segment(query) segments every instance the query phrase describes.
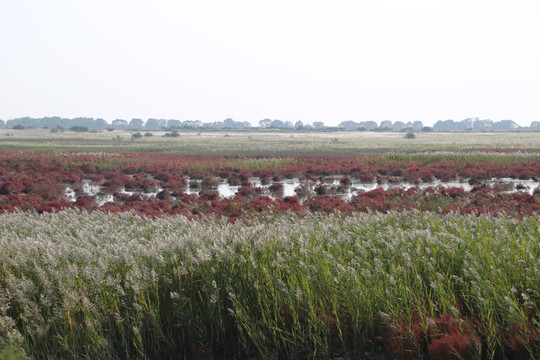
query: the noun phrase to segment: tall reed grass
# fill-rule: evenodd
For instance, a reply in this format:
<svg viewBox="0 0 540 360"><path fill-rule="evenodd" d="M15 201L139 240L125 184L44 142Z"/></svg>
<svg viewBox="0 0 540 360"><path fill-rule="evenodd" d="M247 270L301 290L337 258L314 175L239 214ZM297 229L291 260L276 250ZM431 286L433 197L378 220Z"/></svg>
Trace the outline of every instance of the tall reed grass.
<svg viewBox="0 0 540 360"><path fill-rule="evenodd" d="M417 212L378 214L358 214L350 216L315 214L301 217L286 213L240 220L233 224L217 217L191 221L183 217L146 218L127 213L115 215L105 213L68 210L58 213L18 212L0 215L0 348L22 350L32 358L85 358L116 359L139 358L329 358L336 355L359 359L383 351L391 358L437 357L443 344L452 356L494 359L520 353L535 359L540 355L538 301L540 294L540 219L536 217L515 218L486 216L440 215ZM465 342L465 353L458 341Z"/></svg>

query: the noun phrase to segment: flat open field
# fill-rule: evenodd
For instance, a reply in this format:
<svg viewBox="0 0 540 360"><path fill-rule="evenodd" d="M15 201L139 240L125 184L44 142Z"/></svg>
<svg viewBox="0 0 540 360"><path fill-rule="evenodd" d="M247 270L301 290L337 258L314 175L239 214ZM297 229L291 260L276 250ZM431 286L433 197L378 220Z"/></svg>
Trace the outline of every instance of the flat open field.
<svg viewBox="0 0 540 360"><path fill-rule="evenodd" d="M540 134L532 132L520 133L416 133L416 139L404 139L404 133L364 132L269 132L208 132L180 131L178 137L164 137L165 131L151 131L152 136L131 140L133 131L120 131L122 130L77 133L69 131L54 133L47 129L23 130L0 129L0 149L39 151L109 151L132 152L170 152L182 154L300 155L349 155L363 153L382 153L393 152L416 153L439 151L461 152L466 151L517 151L536 152L540 151Z"/></svg>
<svg viewBox="0 0 540 360"><path fill-rule="evenodd" d="M184 359L501 359L540 359L540 136L534 133L421 133L409 141L400 133L284 133L278 132L182 133L172 138L159 131L132 141L130 131L83 133L0 129L0 358L79 359L179 358Z"/></svg>

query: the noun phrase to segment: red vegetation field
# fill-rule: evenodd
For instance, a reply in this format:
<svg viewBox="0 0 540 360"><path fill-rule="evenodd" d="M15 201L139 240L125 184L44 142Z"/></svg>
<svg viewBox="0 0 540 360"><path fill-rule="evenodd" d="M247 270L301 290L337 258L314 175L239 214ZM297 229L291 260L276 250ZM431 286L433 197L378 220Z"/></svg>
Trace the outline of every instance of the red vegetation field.
<svg viewBox="0 0 540 360"><path fill-rule="evenodd" d="M475 214L504 212L515 215L539 214L540 210L540 190L534 188L519 192L521 184L503 183L485 185L488 180L506 178L536 183L540 177L540 162L526 158L497 156L490 160L489 155L479 159L473 156L410 157L386 156L302 157L275 158L208 155L197 156L144 153L116 154L0 152L0 212L35 209L39 212L52 211L73 207L90 210L98 209L113 212L131 211L152 216L181 214L188 216L215 214L233 218L263 211L290 211L300 214L314 211L351 213L355 211L426 210L444 213L455 211ZM389 184L393 187L351 192L351 187L356 183ZM293 196L283 196L283 182L295 178L299 183ZM216 189L222 182L238 188L232 197L221 197ZM458 182L469 184L470 191L452 185ZM92 185L96 190L89 192L84 187ZM73 193L70 199L65 190L69 188ZM411 185L405 188L398 186L404 183ZM438 181L435 185L429 186L433 181ZM347 198L344 193L352 194Z"/></svg>

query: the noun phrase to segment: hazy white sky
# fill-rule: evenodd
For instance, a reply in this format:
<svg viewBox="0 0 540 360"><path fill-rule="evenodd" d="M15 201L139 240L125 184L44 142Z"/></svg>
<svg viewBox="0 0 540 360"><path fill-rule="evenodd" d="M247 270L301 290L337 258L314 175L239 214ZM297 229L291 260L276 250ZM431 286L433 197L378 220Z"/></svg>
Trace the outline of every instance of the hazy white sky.
<svg viewBox="0 0 540 360"><path fill-rule="evenodd" d="M536 0L260 0L170 0L0 0L0 120L25 116L100 117L107 120L139 118L196 119L206 122L230 118L255 123L264 118L333 124L343 121L419 120L431 125L438 119L489 118L493 120L511 119L523 125L540 120L540 1Z"/></svg>

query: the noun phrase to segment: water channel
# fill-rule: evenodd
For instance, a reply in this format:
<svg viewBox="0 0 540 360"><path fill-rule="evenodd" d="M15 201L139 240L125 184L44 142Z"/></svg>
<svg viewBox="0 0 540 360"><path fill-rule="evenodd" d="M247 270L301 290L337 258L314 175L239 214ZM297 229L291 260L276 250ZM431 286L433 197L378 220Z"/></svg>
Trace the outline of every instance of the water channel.
<svg viewBox="0 0 540 360"><path fill-rule="evenodd" d="M250 182L252 187L262 189L261 194L273 198L304 195L313 195L315 187L320 184L327 187L329 195L349 200L359 193L374 190L379 188L385 190L400 188L407 190L414 187L424 190L430 187L437 188L460 188L468 192L474 187L467 181L444 182L437 180L431 182L416 184L406 182L392 183L365 183L353 182L347 186L341 186L339 179L330 182L310 181L301 181L297 179L286 179L276 183L282 184L281 193L275 193L269 190L270 184L262 184L258 178L251 178ZM482 181L482 186L490 188L501 185L507 193L516 193L520 192L532 195L535 189L539 188L539 183L532 180L523 180L507 178L502 178ZM65 190L65 197L74 203L79 195L86 195L95 197L98 206L114 201L114 195L102 192L100 186L85 179L78 195L72 187L67 186ZM200 186L186 187L184 191L188 194L198 194L202 191L209 190L215 190L221 198L233 198L242 186L236 185L231 185L223 181L213 188L201 190L200 183L189 181ZM156 197L163 189L158 187L154 192L132 191L122 189L117 193L129 195L138 195L150 197Z"/></svg>

